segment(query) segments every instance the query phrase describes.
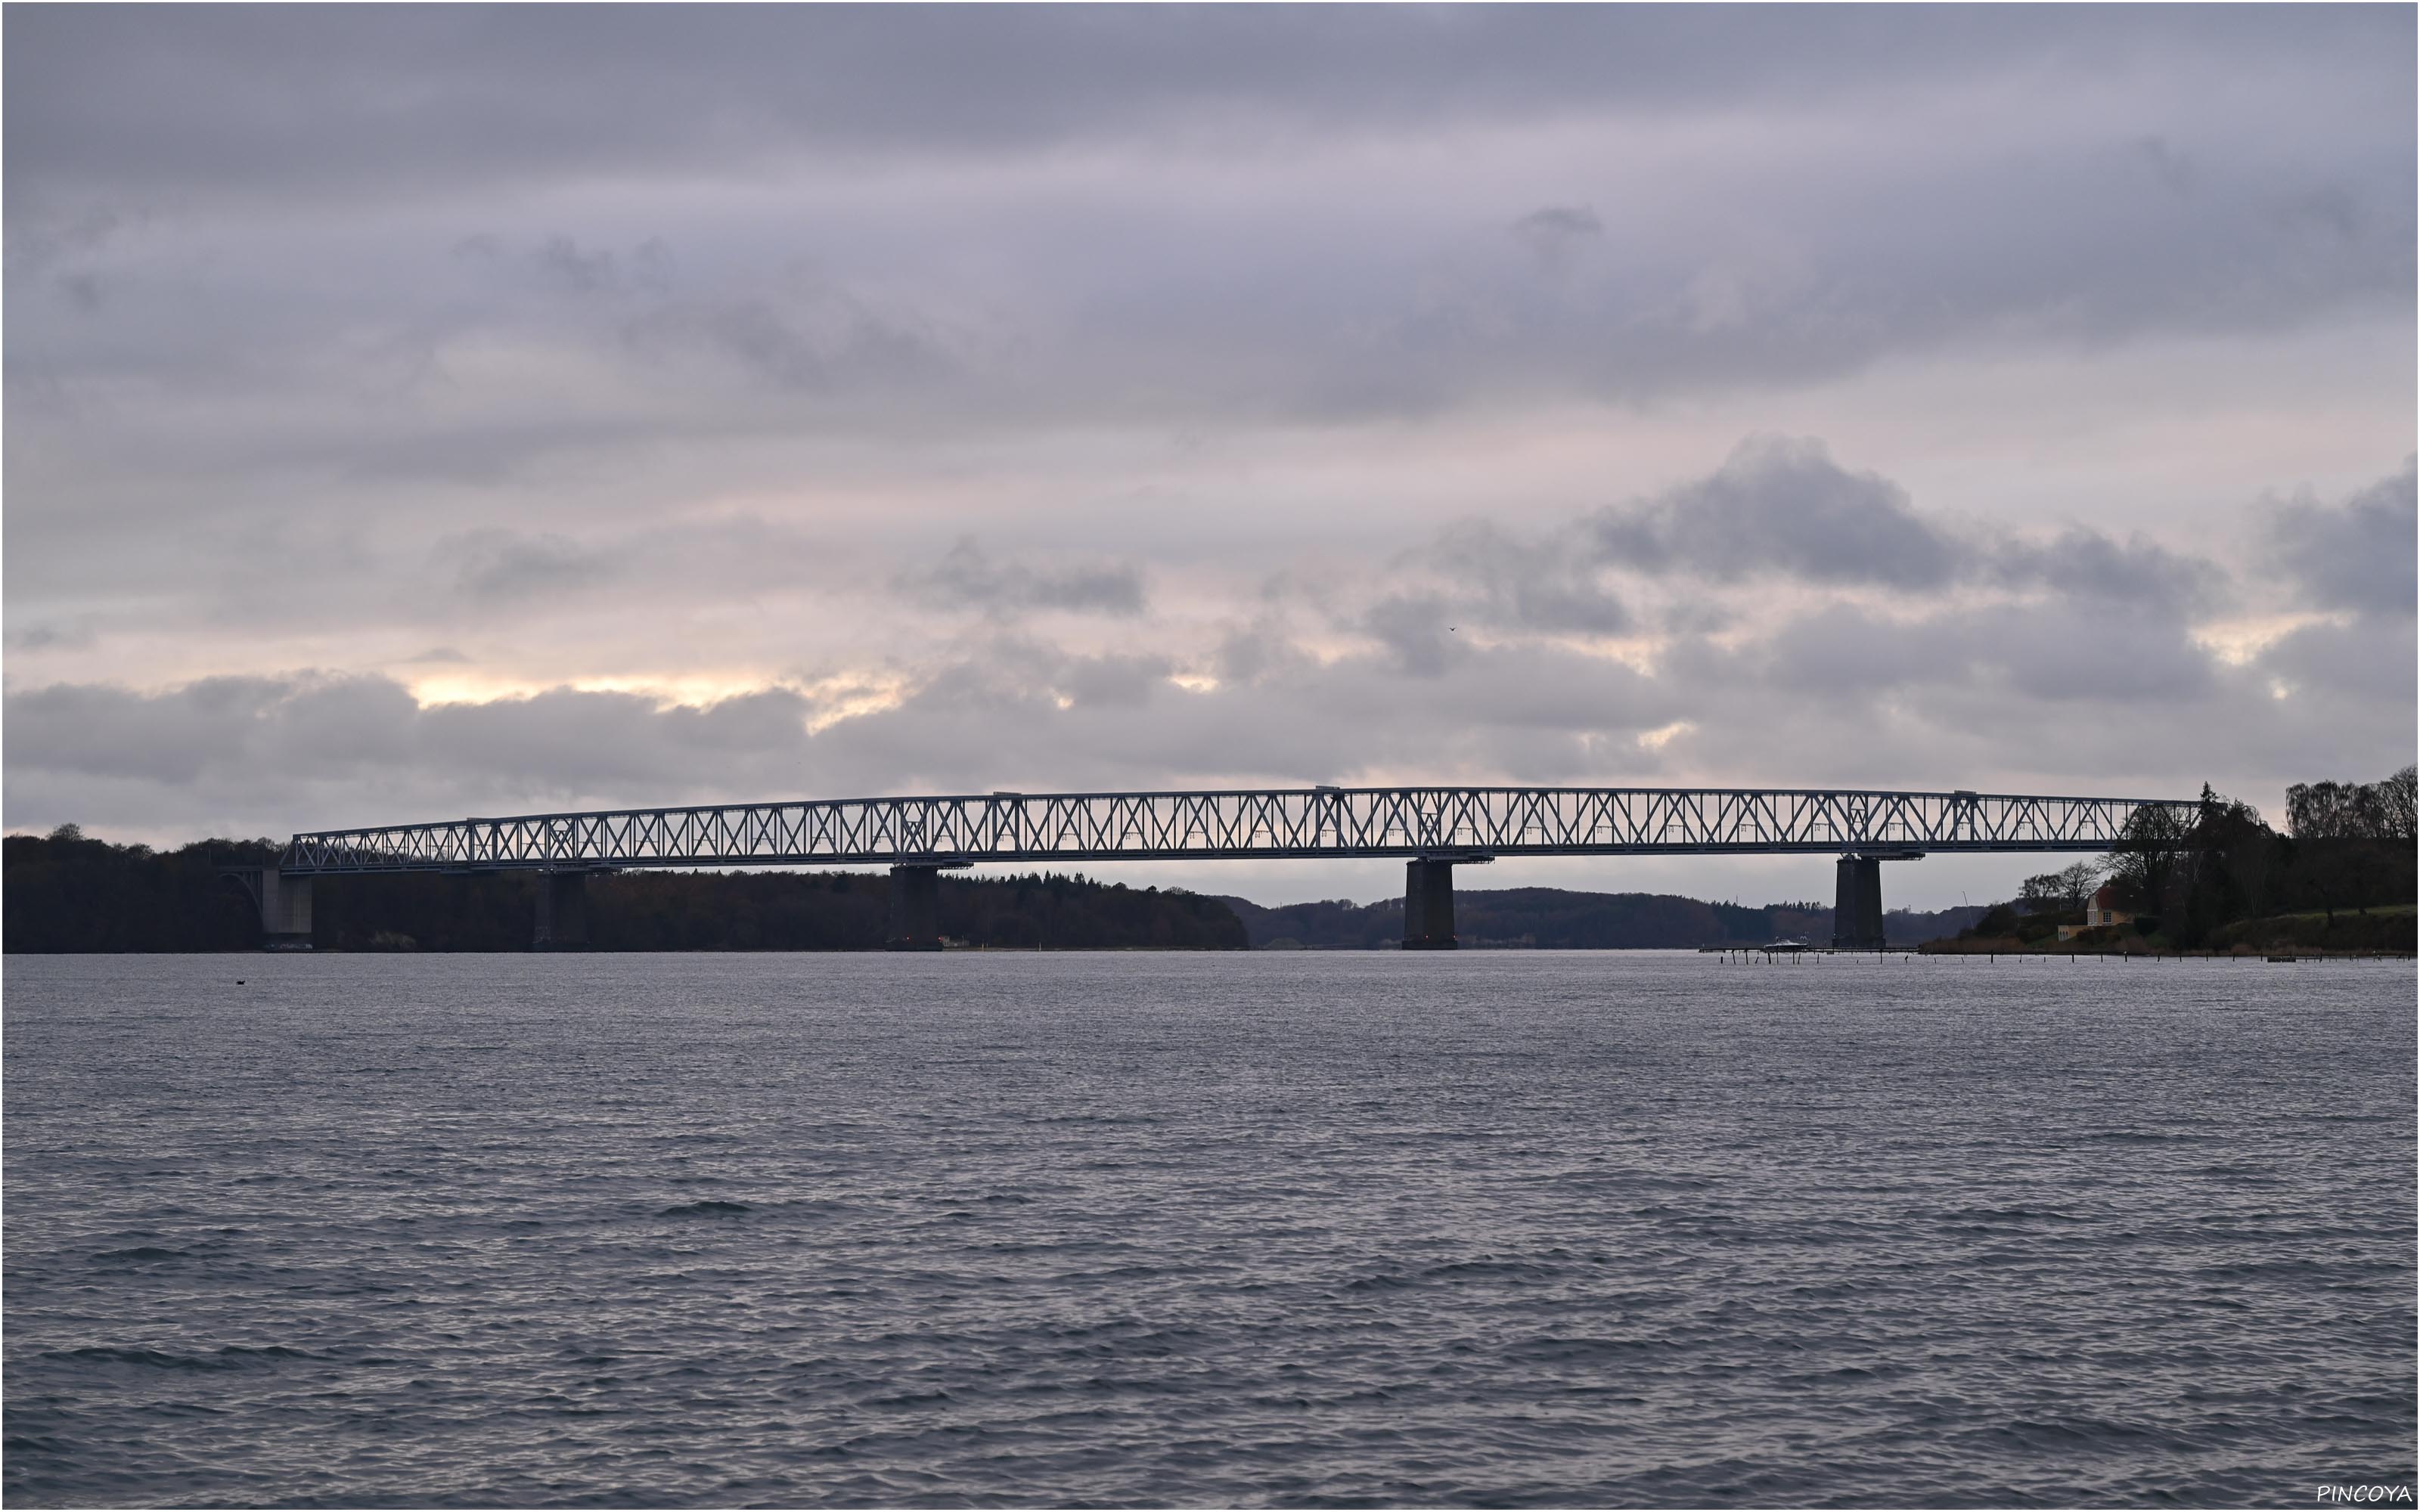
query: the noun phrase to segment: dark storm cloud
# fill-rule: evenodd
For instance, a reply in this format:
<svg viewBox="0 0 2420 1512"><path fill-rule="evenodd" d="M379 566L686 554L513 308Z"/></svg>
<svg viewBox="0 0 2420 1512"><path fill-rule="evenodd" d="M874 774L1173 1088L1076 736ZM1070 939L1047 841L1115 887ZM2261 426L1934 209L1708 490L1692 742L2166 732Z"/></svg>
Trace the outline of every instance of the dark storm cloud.
<svg viewBox="0 0 2420 1512"><path fill-rule="evenodd" d="M1546 207L1530 213L1514 224L1514 231L1526 238L1552 241L1603 235L1603 224L1593 211L1586 207Z"/></svg>
<svg viewBox="0 0 2420 1512"><path fill-rule="evenodd" d="M1603 224L1593 210L1586 207L1549 206L1531 212L1514 223L1512 230L1534 255L1542 267L1558 273L1565 270L1580 246L1604 235Z"/></svg>
<svg viewBox="0 0 2420 1512"><path fill-rule="evenodd" d="M1397 564L1437 579L1437 585L1395 587L1355 612L1327 611L1332 625L1376 641L1393 669L1416 678L1435 678L1467 658L1478 640L1566 635L1599 637L1624 634L1636 625L1623 600L1597 581L1597 568L1559 535L1533 540L1480 520L1448 527L1431 545L1406 554ZM1256 636L1240 654L1233 640L1221 655L1221 665L1252 676L1268 658Z"/></svg>
<svg viewBox="0 0 2420 1512"><path fill-rule="evenodd" d="M940 337L918 328L914 318L883 312L845 290L827 285L799 287L795 282L777 296L670 303L634 318L624 331L630 350L654 360L702 354L722 362L776 389L805 393L923 385L952 376L960 364Z"/></svg>
<svg viewBox="0 0 2420 1512"><path fill-rule="evenodd" d="M187 788L213 776L246 782L250 768L336 778L419 755L411 738L421 711L407 690L384 677L216 677L149 695L108 686L61 685L7 693L6 712L19 722L8 745L12 784L21 773L64 772Z"/></svg>
<svg viewBox="0 0 2420 1512"><path fill-rule="evenodd" d="M1280 617L1263 614L1248 624L1229 628L1220 638L1211 659L1211 670L1222 683L1245 686L1304 665L1310 659L1288 632Z"/></svg>
<svg viewBox="0 0 2420 1512"><path fill-rule="evenodd" d="M76 213L9 231L5 264L9 275L40 275L60 263L96 254L124 224L124 215L104 206L90 206Z"/></svg>
<svg viewBox="0 0 2420 1512"><path fill-rule="evenodd" d="M2273 806L2285 784L2358 749L2372 766L2409 748L2411 636L2294 635L2248 665L2230 664L2195 642L2184 620L2160 606L2087 594L2017 602L1955 604L1898 613L1838 603L1789 617L1738 644L1683 639L1659 658L1657 679L1697 688L1688 717L1698 728L1674 741L1668 753L1693 764L1736 762L1761 780L1778 766L1815 780L1974 786L1999 779L2016 790L2150 794L2190 790L2198 774L2261 793ZM2286 669L2316 661L2307 676Z"/></svg>
<svg viewBox="0 0 2420 1512"><path fill-rule="evenodd" d="M2157 607L2055 599L2046 603L1951 608L1897 619L1850 606L1831 606L1786 623L1739 659L1726 677L1750 671L1760 686L1864 699L1921 687L1997 691L2037 708L2076 703L2190 702L2202 696L2213 683L2210 655L2194 644L2183 622Z"/></svg>
<svg viewBox="0 0 2420 1512"><path fill-rule="evenodd" d="M451 764L533 780L546 778L590 792L648 784L685 787L733 770L768 774L804 753L806 701L794 691L773 688L722 700L702 707L659 705L656 701L627 694L558 689L521 699L433 705L420 712L418 737ZM775 791L791 791L798 780L794 776Z"/></svg>
<svg viewBox="0 0 2420 1512"><path fill-rule="evenodd" d="M2332 506L2305 497L2273 508L2268 524L2275 564L2290 581L2306 608L2382 616L2413 616L2420 581L2415 579L2415 558L2420 558L2420 478L2409 456L2401 470Z"/></svg>
<svg viewBox="0 0 2420 1512"><path fill-rule="evenodd" d="M778 687L701 707L667 706L634 695L557 689L527 698L423 706L399 684L383 677L212 678L151 695L105 686L60 685L6 694L12 787L49 774L109 778L228 795L256 808L278 804L260 785L276 773L289 782L359 782L368 774L390 771L516 791L536 799L551 794L596 795L644 785L678 792L741 774L774 782L806 750L805 700ZM353 790L359 803L380 785Z"/></svg>
<svg viewBox="0 0 2420 1512"><path fill-rule="evenodd" d="M733 601L799 588L821 570L825 585L839 586L827 560L830 548L814 537L747 516L731 517L609 533L599 530L536 532L484 527L443 535L428 549L426 579L439 591L431 595L415 590L383 612L439 636L459 624L541 620L553 613L587 611L616 602L636 606L668 595L685 602L692 595ZM268 623L297 618L282 604L239 601L224 612ZM323 599L304 602L302 622L330 614L333 605ZM351 612L365 616L374 612L369 605L354 605Z"/></svg>
<svg viewBox="0 0 2420 1512"><path fill-rule="evenodd" d="M8 644L16 650L36 651L58 648L80 649L93 645L97 639L89 627L46 624L35 624L8 634Z"/></svg>
<svg viewBox="0 0 2420 1512"><path fill-rule="evenodd" d="M585 170L739 165L780 148L988 152L1032 148L1103 133L1178 136L1208 130L1236 136L1562 113L1614 99L1633 109L1754 104L1767 109L1988 68L2044 66L2088 73L2218 58L2248 63L2281 54L2317 57L2353 76L2392 78L2411 51L2412 17L2393 8L2205 8L2185 23L2154 12L2120 9L2028 14L1993 8L1701 11L1692 8L891 8L735 7L706 13L676 8L12 8L7 16L7 110L10 193L77 182L150 192L285 185L380 193Z"/></svg>
<svg viewBox="0 0 2420 1512"><path fill-rule="evenodd" d="M1763 436L1744 440L1715 473L1641 504L1607 508L1586 521L1588 541L1601 560L1652 573L1677 571L1729 581L1761 573L1780 573L1811 582L1931 589L1949 584L1966 566L1966 549L1916 513L1902 488L1874 472L1850 472L1834 462L1820 440Z"/></svg>
<svg viewBox="0 0 2420 1512"><path fill-rule="evenodd" d="M1634 628L1634 617L1622 600L1600 582L1595 565L1562 539L1532 541L1481 520L1449 528L1417 559L1466 588L1457 611L1476 625L1547 634L1618 635Z"/></svg>
<svg viewBox="0 0 2420 1512"><path fill-rule="evenodd" d="M611 290L620 282L614 255L609 251L582 252L571 237L558 236L549 239L537 253L537 266L543 277L562 290L576 294L589 294Z"/></svg>
<svg viewBox="0 0 2420 1512"><path fill-rule="evenodd" d="M1432 772L1515 769L1565 779L1604 759L1607 741L1637 758L1636 734L1673 718L1670 693L1621 664L1537 645L1472 648L1431 670L1404 666L1390 651L1320 661L1298 656L1277 658L1255 679L1196 693L1158 680L1129 702L1067 701L1068 690L1094 659L1054 657L1013 644L949 664L925 679L896 706L835 723L814 739L814 770L833 782L907 784L907 791L1008 786L1037 792L1057 785L1136 786L1150 782L1249 779L1325 782L1408 764Z"/></svg>
<svg viewBox="0 0 2420 1512"><path fill-rule="evenodd" d="M959 541L933 568L901 574L892 581L895 591L929 607L1008 615L1038 609L1126 617L1140 615L1147 607L1141 570L1132 563L1098 563L1041 566L1016 560L996 561L970 537Z"/></svg>
<svg viewBox="0 0 2420 1512"><path fill-rule="evenodd" d="M546 237L531 255L530 263L541 284L559 293L580 297L630 293L661 298L670 295L675 285L675 259L670 247L659 238L650 237L626 251L605 246L582 246L576 238L559 233ZM454 245L454 256L487 260L503 255L501 239L489 235L474 235Z"/></svg>
<svg viewBox="0 0 2420 1512"><path fill-rule="evenodd" d="M12 772L65 771L101 777L138 779L167 785L188 784L209 765L228 762L261 720L264 710L290 689L271 678L209 678L163 694L148 695L106 686L65 685L7 692L8 761Z"/></svg>
<svg viewBox="0 0 2420 1512"><path fill-rule="evenodd" d="M2262 649L2255 663L2256 670L2273 677L2289 690L2319 690L2362 700L2382 713L2409 709L2420 648L2412 618L2408 614L2399 622L2384 617L2361 621L2350 625L2323 622L2299 627Z"/></svg>
<svg viewBox="0 0 2420 1512"><path fill-rule="evenodd" d="M2138 532L2122 542L2087 528L2070 526L2050 542L2004 541L1995 548L1986 568L1989 576L2010 585L2045 587L2065 594L2102 599L2137 607L2152 614L2172 615L2210 607L2225 586L2227 576L2212 563L2174 552Z"/></svg>
<svg viewBox="0 0 2420 1512"><path fill-rule="evenodd" d="M432 560L449 576L454 594L478 605L518 604L594 586L613 577L622 566L619 554L557 534L534 536L507 530L490 529L466 532L442 540L432 551Z"/></svg>
<svg viewBox="0 0 2420 1512"><path fill-rule="evenodd" d="M1454 639L1460 632L1449 624L1450 607L1442 595L1432 594L1399 594L1378 600L1361 617L1358 627L1386 649L1398 669L1410 676L1436 678L1466 652L1466 646Z"/></svg>
<svg viewBox="0 0 2420 1512"><path fill-rule="evenodd" d="M1175 665L1171 658L1163 655L1124 656L1111 655L1079 659L1072 663L1061 681L1071 706L1136 706L1146 702L1168 680Z"/></svg>
<svg viewBox="0 0 2420 1512"><path fill-rule="evenodd" d="M1758 579L1793 581L1810 588L1880 587L1916 596L1978 586L2106 601L2165 619L2210 609L2226 594L2230 575L2209 560L2171 549L2138 531L2120 540L2090 527L2070 523L2044 540L2024 527L1991 529L1918 509L1903 486L1878 472L1842 468L1819 439L1758 436L1744 440L1716 471L1644 501L1601 509L1583 518L1569 536L1526 542L1484 526L1467 526L1443 536L1434 551L1491 584L1496 600L1515 609L1501 618L1531 628L1621 633L1634 617L1595 581L1593 567L1606 563L1657 579L1673 577L1728 583Z"/></svg>

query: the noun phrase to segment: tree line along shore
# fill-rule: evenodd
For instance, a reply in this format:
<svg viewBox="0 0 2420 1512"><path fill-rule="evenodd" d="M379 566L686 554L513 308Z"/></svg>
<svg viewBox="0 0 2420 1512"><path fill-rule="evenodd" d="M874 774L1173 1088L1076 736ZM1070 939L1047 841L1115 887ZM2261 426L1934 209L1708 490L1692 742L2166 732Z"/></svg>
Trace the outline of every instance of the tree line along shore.
<svg viewBox="0 0 2420 1512"><path fill-rule="evenodd" d="M2288 789L2287 831L2274 831L2256 810L2206 786L2194 811L2137 810L2117 849L2102 857L2025 879L2016 899L1998 904L1953 938L1928 947L1947 951L2105 953L2170 950L2257 953L2290 950L2411 953L2415 941L2415 767L2409 766L2378 783L2300 783Z"/></svg>

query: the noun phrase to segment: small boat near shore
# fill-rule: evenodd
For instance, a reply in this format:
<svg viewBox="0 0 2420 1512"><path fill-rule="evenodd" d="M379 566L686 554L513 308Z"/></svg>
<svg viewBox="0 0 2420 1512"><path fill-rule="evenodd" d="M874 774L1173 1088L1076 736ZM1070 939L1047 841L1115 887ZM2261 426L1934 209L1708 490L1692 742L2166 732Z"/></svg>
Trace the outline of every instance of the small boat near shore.
<svg viewBox="0 0 2420 1512"><path fill-rule="evenodd" d="M1792 954L1823 951L1825 948L1814 945L1805 939L1796 937L1783 937L1762 945L1751 945L1732 943L1706 945L1698 948L1700 954L1717 953L1722 954L1741 953Z"/></svg>

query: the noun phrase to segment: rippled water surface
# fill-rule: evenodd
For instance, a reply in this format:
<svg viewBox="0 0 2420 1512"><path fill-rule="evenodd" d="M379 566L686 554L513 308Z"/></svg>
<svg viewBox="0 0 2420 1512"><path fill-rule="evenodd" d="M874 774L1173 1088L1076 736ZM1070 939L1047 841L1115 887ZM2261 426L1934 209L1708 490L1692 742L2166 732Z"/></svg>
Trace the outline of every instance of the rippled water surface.
<svg viewBox="0 0 2420 1512"><path fill-rule="evenodd" d="M2414 978L2410 966L1830 960L1752 968L1689 954L9 958L6 967L5 1489L8 1504L2310 1504L2320 1483L2411 1483L2414 1470Z"/></svg>

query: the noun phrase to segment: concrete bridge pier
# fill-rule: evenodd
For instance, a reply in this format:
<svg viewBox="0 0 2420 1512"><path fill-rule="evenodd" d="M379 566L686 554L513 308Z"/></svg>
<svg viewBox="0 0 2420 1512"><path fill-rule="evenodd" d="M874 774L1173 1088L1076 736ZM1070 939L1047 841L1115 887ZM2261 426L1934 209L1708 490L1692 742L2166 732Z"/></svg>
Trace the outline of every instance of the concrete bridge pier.
<svg viewBox="0 0 2420 1512"><path fill-rule="evenodd" d="M257 907L261 922L263 949L273 950L307 950L313 948L313 880L311 876L283 876L276 866L222 866L219 875L236 884Z"/></svg>
<svg viewBox="0 0 2420 1512"><path fill-rule="evenodd" d="M892 868L885 949L892 950L939 950L942 949L939 919L939 876L942 867L933 864L899 864Z"/></svg>
<svg viewBox="0 0 2420 1512"><path fill-rule="evenodd" d="M1844 855L1838 860L1835 920L1831 945L1837 949L1879 950L1885 948L1885 940L1880 866L1885 860L1921 859L1921 852L1889 851Z"/></svg>
<svg viewBox="0 0 2420 1512"><path fill-rule="evenodd" d="M1869 857L1847 855L1838 861L1835 920L1831 944L1838 949L1880 949L1885 942L1879 860Z"/></svg>
<svg viewBox="0 0 2420 1512"><path fill-rule="evenodd" d="M1493 858L1485 856L1421 856L1406 863L1404 949L1458 949L1454 914L1453 866L1458 863L1481 864Z"/></svg>
<svg viewBox="0 0 2420 1512"><path fill-rule="evenodd" d="M583 949L589 944L585 889L587 870L543 870L536 877L536 912L533 949L540 951Z"/></svg>

